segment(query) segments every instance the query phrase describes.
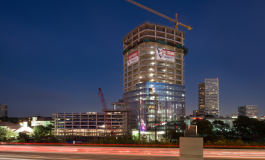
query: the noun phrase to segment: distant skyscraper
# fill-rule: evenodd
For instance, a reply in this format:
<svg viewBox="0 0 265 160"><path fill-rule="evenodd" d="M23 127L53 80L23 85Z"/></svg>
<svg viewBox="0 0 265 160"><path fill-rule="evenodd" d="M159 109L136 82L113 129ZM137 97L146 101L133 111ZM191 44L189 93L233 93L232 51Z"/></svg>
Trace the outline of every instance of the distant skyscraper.
<svg viewBox="0 0 265 160"><path fill-rule="evenodd" d="M199 83L198 86L198 101L199 107L198 105L199 115L205 115L205 82L201 83Z"/></svg>
<svg viewBox="0 0 265 160"><path fill-rule="evenodd" d="M8 105L4 104L1 104L0 102L0 117L8 116Z"/></svg>
<svg viewBox="0 0 265 160"><path fill-rule="evenodd" d="M251 118L257 118L258 116L258 106L256 105L247 105L243 106L239 106L238 109L238 116L247 116Z"/></svg>
<svg viewBox="0 0 265 160"><path fill-rule="evenodd" d="M219 115L219 82L218 78L216 79L205 79L205 82L201 83L198 84L198 103L199 115L213 115L214 117L218 117Z"/></svg>

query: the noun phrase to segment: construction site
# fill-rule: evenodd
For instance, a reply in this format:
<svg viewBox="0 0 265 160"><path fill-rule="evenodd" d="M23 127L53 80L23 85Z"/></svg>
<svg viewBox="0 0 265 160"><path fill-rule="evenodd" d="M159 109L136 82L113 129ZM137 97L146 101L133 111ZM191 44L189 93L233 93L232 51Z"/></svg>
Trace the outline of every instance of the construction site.
<svg viewBox="0 0 265 160"><path fill-rule="evenodd" d="M92 112L82 113L55 113L53 116L55 126L54 135L61 139L76 139L88 141L95 138L99 139L108 135L118 137L128 133L139 136L143 134L148 135L150 140L161 140L168 129L174 129L178 132L183 132L181 125L183 124L185 113L185 88L184 63L185 57L188 53L188 48L184 47L185 33L177 28L181 26L190 30L193 28L179 22L176 13L174 19L166 16L158 12L140 4L132 0L126 0L126 1L166 19L175 24L174 27L148 22L144 22L126 34L122 40L123 46L123 99L111 104L113 108L108 110L101 88L99 88L99 94L102 105L103 113Z"/></svg>

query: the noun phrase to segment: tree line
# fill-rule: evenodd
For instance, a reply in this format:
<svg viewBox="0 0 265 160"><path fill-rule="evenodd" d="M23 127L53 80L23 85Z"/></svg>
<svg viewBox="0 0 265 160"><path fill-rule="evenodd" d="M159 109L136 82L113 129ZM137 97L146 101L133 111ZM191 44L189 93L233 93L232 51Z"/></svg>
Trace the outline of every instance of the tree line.
<svg viewBox="0 0 265 160"><path fill-rule="evenodd" d="M191 122L191 125L197 125L197 137L203 137L205 144L225 144L229 145L233 144L238 145L246 144L259 145L257 144L264 145L265 139L265 121L259 121L255 119L244 116L240 116L232 122L234 124L232 128L227 124L222 121L218 120L213 121L212 123L206 119L196 119ZM179 138L184 136L184 132L186 124L184 122L181 126L182 132L176 132L176 129L167 129L164 134L160 141L155 141L148 135L143 134L139 135L132 135L128 133L120 137L108 136L99 140L94 139L90 141L90 143L113 144L178 144ZM34 142L39 143L44 141L46 142L57 143L58 141L55 136L52 135L52 125L48 125L47 127L41 126L35 126L33 129L33 133L29 135L25 133L16 133L7 128L0 128L0 141L7 142Z"/></svg>
<svg viewBox="0 0 265 160"><path fill-rule="evenodd" d="M5 127L0 128L0 141L5 142L21 142L19 143L26 142L32 142L39 143L43 141L53 143L57 143L58 141L55 136L53 136L51 132L52 132L53 127L51 124L47 126L46 127L41 125L39 126L34 126L33 131L34 132L29 134L23 133L18 133L14 132L10 129L7 127L3 128Z"/></svg>
<svg viewBox="0 0 265 160"><path fill-rule="evenodd" d="M226 125L223 121L217 120L213 121L213 123L212 123L205 119L197 119L191 122L192 125L197 125L197 131L198 137L202 137L204 138L204 142L208 142L212 144L218 141L228 142L229 141L242 140L242 142L249 143L255 142L260 144L264 144L265 140L265 121L260 121L256 119L247 117L248 116L238 116L238 118L234 120L232 129L231 129L227 123Z"/></svg>

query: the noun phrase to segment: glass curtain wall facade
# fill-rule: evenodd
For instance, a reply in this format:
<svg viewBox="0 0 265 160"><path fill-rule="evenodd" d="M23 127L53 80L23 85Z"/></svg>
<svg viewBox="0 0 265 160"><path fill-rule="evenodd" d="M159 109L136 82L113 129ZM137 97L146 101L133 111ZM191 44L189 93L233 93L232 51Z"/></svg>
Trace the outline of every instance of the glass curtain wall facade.
<svg viewBox="0 0 265 160"><path fill-rule="evenodd" d="M146 83L137 84L135 90L130 92L123 93L123 100L131 110L131 114L133 118L131 121L131 127L138 130L145 131L164 131L168 125L167 122L175 122L176 125L181 125L182 118L185 114L185 86L181 85L161 83L151 82L144 82Z"/></svg>

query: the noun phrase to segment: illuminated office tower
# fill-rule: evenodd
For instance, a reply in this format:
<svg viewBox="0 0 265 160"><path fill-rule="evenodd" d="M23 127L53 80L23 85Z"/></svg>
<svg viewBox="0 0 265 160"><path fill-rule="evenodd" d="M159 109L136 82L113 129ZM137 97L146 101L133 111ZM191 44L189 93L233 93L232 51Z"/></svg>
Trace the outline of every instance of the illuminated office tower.
<svg viewBox="0 0 265 160"><path fill-rule="evenodd" d="M215 117L219 117L219 82L218 78L216 79L204 79L206 80L202 83L199 83L198 86L198 103L199 115L211 115Z"/></svg>
<svg viewBox="0 0 265 160"><path fill-rule="evenodd" d="M185 34L177 29L147 22L140 25L127 34L122 40L124 49L123 54L123 99L127 106L132 111L131 128L139 131L140 130L144 132L153 131L162 131L158 133L163 134L166 127L174 127L181 124L180 120L185 114L185 102L184 69L184 56L188 53L188 49L183 46L184 44Z"/></svg>

